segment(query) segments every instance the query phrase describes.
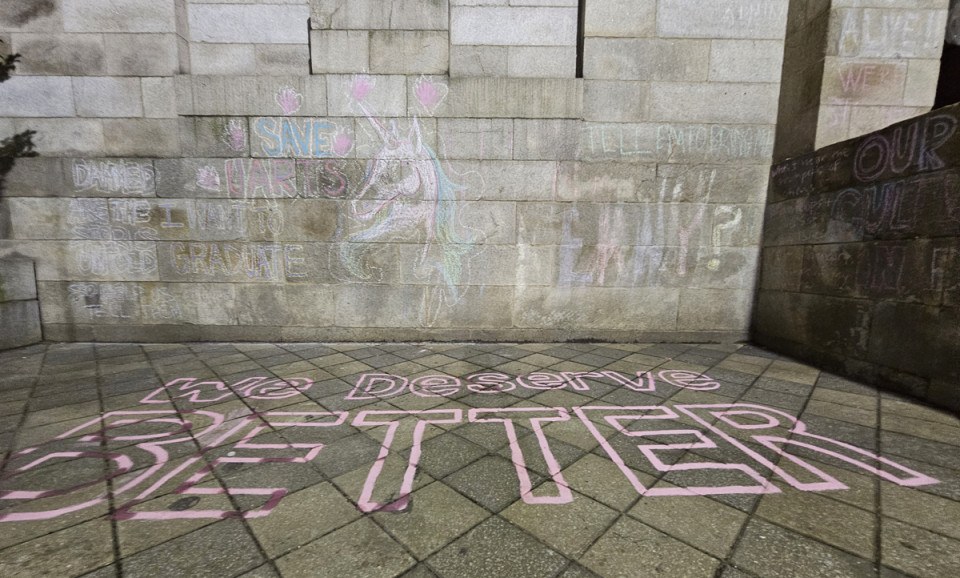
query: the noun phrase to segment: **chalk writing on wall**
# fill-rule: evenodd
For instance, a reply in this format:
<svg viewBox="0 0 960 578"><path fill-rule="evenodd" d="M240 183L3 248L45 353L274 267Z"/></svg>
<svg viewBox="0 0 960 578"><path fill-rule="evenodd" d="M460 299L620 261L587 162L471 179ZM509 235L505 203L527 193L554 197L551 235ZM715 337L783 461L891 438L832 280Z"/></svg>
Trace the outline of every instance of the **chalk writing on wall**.
<svg viewBox="0 0 960 578"><path fill-rule="evenodd" d="M75 192L95 191L101 193L137 196L152 194L155 189L156 175L154 167L149 163L119 160L114 161L74 159L72 167L72 175Z"/></svg>
<svg viewBox="0 0 960 578"><path fill-rule="evenodd" d="M871 182L886 177L901 175L909 171L919 172L943 169L947 164L936 151L952 138L956 132L958 120L950 114L927 115L913 122L871 135L863 140L858 147L854 159L854 173L857 179L863 182Z"/></svg>
<svg viewBox="0 0 960 578"><path fill-rule="evenodd" d="M366 264L371 243L387 239L412 241L421 244L420 253L414 265L414 274L435 288L426 293L419 310L419 322L425 326L433 325L440 311L459 302L463 297L462 280L469 255L476 252L475 245L481 241L480 232L463 223L459 194L463 186L451 181L435 152L425 140L419 118L412 117L408 131L401 130L395 121L379 117L368 98L374 87L373 79L365 75L355 75L349 89L351 102L365 118L373 141L378 143L359 189L350 193L351 202L341 216L340 229L342 233L338 247L339 259L346 270L356 279L371 280L377 273ZM421 76L414 92L426 110L436 109L446 92L446 85Z"/></svg>
<svg viewBox="0 0 960 578"><path fill-rule="evenodd" d="M0 511L0 523L48 520L113 501L113 518L124 520L167 520L236 517L255 518L269 515L288 493L287 488L209 484L215 471L236 464L305 464L325 459L323 430L342 427L386 430L358 494L357 507L363 512L408 510L428 428L458 424L500 424L509 449L521 500L529 504L555 506L573 502L577 488L566 480L544 428L558 422L578 423L592 437L638 493L648 497L779 493L784 485L803 491L835 491L847 489L846 484L800 456L815 455L818 461L838 461L895 484L912 487L938 483L934 478L854 445L809 431L807 425L781 410L752 403L671 404L617 407L599 404L574 407L440 408L420 410L294 411L271 408L300 400L315 385L310 378L249 377L232 383L188 377L175 379L146 395L137 408L108 412L64 431L52 440L13 452L3 466L1 499L13 505ZM689 372L667 371L639 373L636 381L616 372L538 373L513 377L491 373L467 377L475 393L504 388L504 384L539 389L557 388L558 379L574 388L590 387L583 380L606 379L638 392L655 388L657 380L688 389L710 389L720 385L709 377ZM450 395L459 377L433 376L410 379L396 375L370 374L362 376L351 394L366 395L386 387L423 395ZM672 476L670 487L646 487L630 465L639 461ZM171 482L176 488L168 498L197 498L186 507L151 508L144 506ZM75 464L75 476L44 477L42 468L65 461ZM528 463L545 463L549 481L533 489ZM226 495L246 496L242 512L210 500ZM693 449L704 454L704 461L674 463L675 454ZM244 401L243 409L226 414L213 409L231 399ZM532 431L536 444L520 444L517 425ZM385 474L390 463L401 466L401 479ZM92 470L81 467L86 459L99 464ZM695 475L685 484L686 473Z"/></svg>

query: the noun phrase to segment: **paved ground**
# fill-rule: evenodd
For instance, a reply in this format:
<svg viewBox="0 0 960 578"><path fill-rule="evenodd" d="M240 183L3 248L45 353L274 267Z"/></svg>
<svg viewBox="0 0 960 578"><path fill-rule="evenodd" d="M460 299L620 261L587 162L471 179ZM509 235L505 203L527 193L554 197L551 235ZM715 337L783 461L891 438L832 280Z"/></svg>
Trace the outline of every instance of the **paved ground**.
<svg viewBox="0 0 960 578"><path fill-rule="evenodd" d="M0 353L0 576L498 576L960 576L960 419L746 346L550 344L509 345L435 344L67 344L37 346Z"/></svg>

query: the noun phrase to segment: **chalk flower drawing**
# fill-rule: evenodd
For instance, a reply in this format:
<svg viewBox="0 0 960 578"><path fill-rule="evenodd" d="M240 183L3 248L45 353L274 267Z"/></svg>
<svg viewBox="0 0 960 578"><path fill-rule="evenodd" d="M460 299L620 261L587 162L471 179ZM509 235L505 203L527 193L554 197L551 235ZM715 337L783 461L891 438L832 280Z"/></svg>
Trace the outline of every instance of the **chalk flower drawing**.
<svg viewBox="0 0 960 578"><path fill-rule="evenodd" d="M374 137L380 144L378 150L372 154L363 181L344 217L349 221L341 226L345 236L339 246L339 258L351 275L364 280L375 278L375 274L364 262L373 242L384 237L412 239L423 244L415 266L416 275L435 286L424 292L419 315L421 324L432 325L443 305L456 304L462 297L461 285L465 258L475 240L466 232L470 229L462 224L457 195L463 188L448 177L434 151L424 140L420 123L417 117L410 118L408 130L402 130L395 120L380 119L366 100L373 88L373 80L363 74L353 77L348 93L368 121ZM440 88L421 88L421 93L435 106L440 100Z"/></svg>
<svg viewBox="0 0 960 578"><path fill-rule="evenodd" d="M210 191L220 191L221 187L220 175L216 169L209 165L197 168L196 175L196 183L198 187Z"/></svg>
<svg viewBox="0 0 960 578"><path fill-rule="evenodd" d="M241 152L244 150L246 141L246 131L243 121L236 119L232 119L224 126L223 133L223 140L232 151Z"/></svg>
<svg viewBox="0 0 960 578"><path fill-rule="evenodd" d="M434 80L424 76L420 76L416 82L414 88L415 95L418 101L432 116L439 105L446 97L449 89L446 84L434 81Z"/></svg>
<svg viewBox="0 0 960 578"><path fill-rule="evenodd" d="M291 87L287 86L281 88L274 98L285 116L293 115L300 110L303 102L303 95Z"/></svg>

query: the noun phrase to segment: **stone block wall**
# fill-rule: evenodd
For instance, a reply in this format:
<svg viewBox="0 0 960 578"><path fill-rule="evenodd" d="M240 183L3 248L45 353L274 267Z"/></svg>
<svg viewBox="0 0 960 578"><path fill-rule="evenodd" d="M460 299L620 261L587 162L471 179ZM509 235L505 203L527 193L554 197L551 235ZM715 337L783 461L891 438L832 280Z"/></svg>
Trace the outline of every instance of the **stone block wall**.
<svg viewBox="0 0 960 578"><path fill-rule="evenodd" d="M43 340L42 334L34 268L33 262L27 258L9 257L0 258L0 350L37 343Z"/></svg>
<svg viewBox="0 0 960 578"><path fill-rule="evenodd" d="M24 58L24 66L0 88L0 134L34 129L40 157L18 160L1 194L0 254L19 252L36 260L44 327L50 339L141 340L236 339L489 339L734 340L746 338L757 270L763 211L776 119L788 0L589 0L580 19L577 2L566 0L82 0L29 0L0 10L0 32ZM74 43L60 57L28 44L53 38ZM576 78L577 28L584 30L583 79Z"/></svg>
<svg viewBox="0 0 960 578"><path fill-rule="evenodd" d="M960 409L960 189L960 104L778 164L773 167L764 238L762 273L753 327L755 340L785 353L955 410Z"/></svg>

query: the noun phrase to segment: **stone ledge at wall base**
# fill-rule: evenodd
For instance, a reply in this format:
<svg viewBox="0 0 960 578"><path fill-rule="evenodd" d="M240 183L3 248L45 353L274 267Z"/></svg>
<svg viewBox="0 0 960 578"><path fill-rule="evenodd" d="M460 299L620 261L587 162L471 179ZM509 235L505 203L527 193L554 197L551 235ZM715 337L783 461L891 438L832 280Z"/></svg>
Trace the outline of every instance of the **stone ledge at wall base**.
<svg viewBox="0 0 960 578"><path fill-rule="evenodd" d="M616 343L682 343L731 344L747 342L747 333L738 331L688 332L639 332L602 330L590 331L528 329L503 330L396 328L381 328L193 325L189 324L135 325L43 324L45 340L57 341L169 343L210 341L231 342L461 342L548 343L577 342Z"/></svg>
<svg viewBox="0 0 960 578"><path fill-rule="evenodd" d="M765 226L762 265L752 324L752 339L760 345L883 389L914 397L944 408L960 412L960 251L960 105L952 105L772 166Z"/></svg>
<svg viewBox="0 0 960 578"><path fill-rule="evenodd" d="M0 350L9 349L37 343L43 340L37 296L34 261L20 257L0 257Z"/></svg>

